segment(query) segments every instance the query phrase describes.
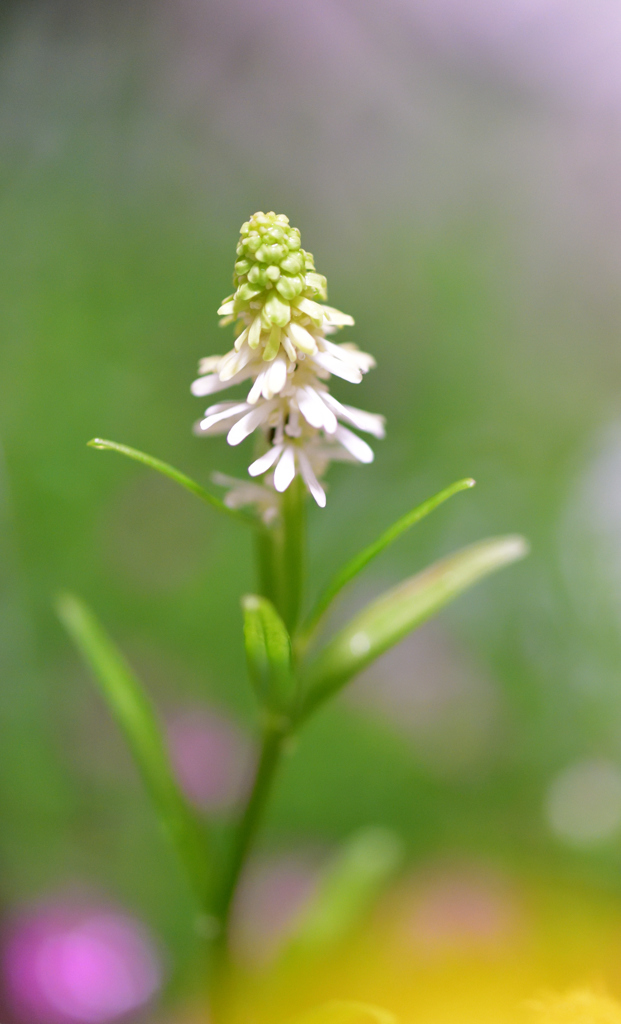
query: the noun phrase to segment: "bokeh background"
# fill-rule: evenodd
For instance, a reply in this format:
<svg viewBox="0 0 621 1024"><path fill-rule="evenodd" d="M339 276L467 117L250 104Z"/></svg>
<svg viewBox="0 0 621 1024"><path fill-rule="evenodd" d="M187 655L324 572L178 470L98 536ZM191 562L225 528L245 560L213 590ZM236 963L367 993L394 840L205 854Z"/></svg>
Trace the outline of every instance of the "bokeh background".
<svg viewBox="0 0 621 1024"><path fill-rule="evenodd" d="M55 592L73 589L94 606L146 683L166 726L179 775L195 802L224 822L244 788L253 748L254 706L245 680L238 597L254 585L250 539L171 484L122 459L84 447L95 434L122 441L168 460L205 484L215 470L242 476L248 454L190 433L204 406L188 392L199 358L231 347L217 326L216 307L228 292L239 225L257 208L287 213L330 284L330 302L356 317L348 336L378 360L359 390L338 382L337 396L388 416L388 433L371 467L333 467L327 509L310 511L312 589L402 512L460 476L473 475L479 486L440 509L371 567L344 603L348 608L458 546L493 533L522 532L533 544L529 560L488 581L382 660L306 730L277 787L238 923L240 949L252 960L309 890L321 859L363 824L383 824L403 838L413 889L450 877L435 913L458 931L502 927L505 884L541 885L547 877L616 908L621 904L621 68L621 13L615 0L297 0L154 0L148 3L35 1L1 5L0 504L0 906L4 927L4 1021L105 1021L154 999L145 1019L169 1022L183 998L196 943L190 898L115 729L52 611ZM52 936L68 934L92 977L76 995L70 949L51 971L67 988L32 1003L35 952ZM116 959L132 963L133 976L113 982Z"/></svg>

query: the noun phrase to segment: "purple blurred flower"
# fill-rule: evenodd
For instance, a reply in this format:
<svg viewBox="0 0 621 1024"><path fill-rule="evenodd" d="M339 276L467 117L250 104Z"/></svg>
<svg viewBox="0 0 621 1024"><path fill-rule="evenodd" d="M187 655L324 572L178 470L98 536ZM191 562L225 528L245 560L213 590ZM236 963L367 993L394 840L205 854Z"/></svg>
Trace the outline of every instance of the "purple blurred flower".
<svg viewBox="0 0 621 1024"><path fill-rule="evenodd" d="M233 805L243 796L249 779L250 755L249 744L241 732L232 722L221 715L198 706L178 711L167 717L167 732L171 759L179 782L189 800L198 807L207 810L225 809Z"/></svg>
<svg viewBox="0 0 621 1024"><path fill-rule="evenodd" d="M126 914L107 907L54 904L40 906L15 918L5 939L2 962L7 1003L16 1016L27 1024L104 1024L136 1011L151 999L161 984L161 965L148 934L141 924Z"/></svg>

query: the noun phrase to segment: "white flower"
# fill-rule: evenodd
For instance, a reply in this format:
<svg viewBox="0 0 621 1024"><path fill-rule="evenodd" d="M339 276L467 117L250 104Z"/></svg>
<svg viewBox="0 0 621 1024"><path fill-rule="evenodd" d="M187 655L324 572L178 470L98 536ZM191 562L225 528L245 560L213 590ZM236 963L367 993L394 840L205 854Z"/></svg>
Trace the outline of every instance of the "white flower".
<svg viewBox="0 0 621 1024"><path fill-rule="evenodd" d="M252 382L245 400L223 402L210 406L194 429L199 435L226 433L228 444L237 445L255 431L261 432L268 449L248 467L251 476L264 476L269 492L284 492L298 473L319 505L325 506L325 493L319 479L331 459L344 459L367 463L373 461L373 449L347 426L351 426L380 438L384 436L384 417L340 403L330 394L326 383L332 374L357 384L376 361L352 344L336 344L327 337L354 320L350 316L314 300L326 294L325 279L315 273L312 257L299 248L299 232L288 227L288 219L272 214L256 214L243 228L235 274L236 292L218 309L226 324L237 319L240 330L233 349L224 356L211 356L199 362L200 377L192 383L192 394L205 397L246 381ZM241 501L242 490L236 484L234 501Z"/></svg>
<svg viewBox="0 0 621 1024"><path fill-rule="evenodd" d="M223 502L230 508L237 509L252 505L256 506L261 518L266 525L271 525L279 516L279 503L278 496L273 488L248 481L240 480L221 473L212 473L212 481L219 486L226 487L228 491Z"/></svg>

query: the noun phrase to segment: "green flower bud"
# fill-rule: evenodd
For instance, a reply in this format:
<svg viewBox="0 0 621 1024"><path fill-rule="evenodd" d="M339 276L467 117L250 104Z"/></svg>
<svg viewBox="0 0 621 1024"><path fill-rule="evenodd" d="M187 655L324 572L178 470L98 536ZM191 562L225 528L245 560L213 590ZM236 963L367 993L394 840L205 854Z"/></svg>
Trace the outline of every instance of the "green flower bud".
<svg viewBox="0 0 621 1024"><path fill-rule="evenodd" d="M249 254L254 253L260 248L262 239L260 235L254 231L245 240L244 251Z"/></svg>
<svg viewBox="0 0 621 1024"><path fill-rule="evenodd" d="M290 307L288 303L283 301L278 294L275 292L270 295L265 304L264 311L266 319L274 326L284 327L289 322L291 315Z"/></svg>
<svg viewBox="0 0 621 1024"><path fill-rule="evenodd" d="M338 311L319 305L316 300L327 300L326 278L315 271L313 255L301 248L299 230L291 226L285 214L257 212L241 226L233 279L236 290L231 298L222 303L219 311L224 325L239 316L243 321L236 348L238 352L247 341L252 349L260 350L267 362L276 357L282 345L289 359L296 362L296 350L310 355L316 349L314 337L305 330L311 322L319 330L325 321L338 327L351 321ZM294 343L284 328L302 331L302 341Z"/></svg>
<svg viewBox="0 0 621 1024"><path fill-rule="evenodd" d="M261 288L253 285L248 282L246 282L238 288L235 294L235 301L236 305L242 304L248 302L261 293Z"/></svg>
<svg viewBox="0 0 621 1024"><path fill-rule="evenodd" d="M282 299L289 301L298 297L309 287L313 288L313 294L322 295L324 290L318 283L326 281L319 274L311 287L305 277L305 272L314 271L313 257L300 248L300 234L297 229L290 227L287 216L258 212L242 225L237 252L239 257L235 265L234 281L237 286L235 301L237 310L253 298L262 303L270 298L269 294L275 284ZM284 326L291 316L288 312L286 321L284 307L275 299L263 319L266 325Z"/></svg>
<svg viewBox="0 0 621 1024"><path fill-rule="evenodd" d="M266 271L255 263L248 273L248 280L253 286L257 286L262 289L266 287L267 282Z"/></svg>
<svg viewBox="0 0 621 1024"><path fill-rule="evenodd" d="M301 294L304 287L304 281L302 277L298 276L294 277L290 277L286 275L282 275L276 284L276 289L284 299L289 301L295 298Z"/></svg>
<svg viewBox="0 0 621 1024"><path fill-rule="evenodd" d="M282 272L293 275L301 274L305 268L304 253L297 252L288 255L280 262L280 268Z"/></svg>
<svg viewBox="0 0 621 1024"><path fill-rule="evenodd" d="M307 289L311 292L313 297L318 296L325 300L327 297L327 281L325 276L316 273L310 272L305 275L305 281Z"/></svg>

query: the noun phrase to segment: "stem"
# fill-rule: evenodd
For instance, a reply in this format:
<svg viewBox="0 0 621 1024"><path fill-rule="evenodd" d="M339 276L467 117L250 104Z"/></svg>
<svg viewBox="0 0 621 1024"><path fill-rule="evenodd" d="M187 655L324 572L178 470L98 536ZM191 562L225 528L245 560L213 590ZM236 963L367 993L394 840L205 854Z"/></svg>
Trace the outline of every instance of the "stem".
<svg viewBox="0 0 621 1024"><path fill-rule="evenodd" d="M279 604L278 568L279 556L279 539L276 531L264 526L254 533L257 568L257 577L258 593L267 598L278 608Z"/></svg>
<svg viewBox="0 0 621 1024"><path fill-rule="evenodd" d="M303 481L297 475L284 493L282 501L283 533L282 562L282 600L281 613L289 632L293 634L299 618L301 607L305 573L305 491Z"/></svg>
<svg viewBox="0 0 621 1024"><path fill-rule="evenodd" d="M212 1011L225 1004L229 962L229 935L231 911L238 884L267 802L280 761L284 743L290 731L290 722L272 720L264 722L261 750L252 789L234 835L213 904L213 914L219 926L212 948ZM280 613L290 633L294 632L301 610L304 579L305 545L305 492L303 483L297 476L283 495L281 504L282 526L277 532L265 527L257 531L256 550L259 587L261 594L269 598Z"/></svg>
<svg viewBox="0 0 621 1024"><path fill-rule="evenodd" d="M231 908L237 885L260 820L280 759L285 735L282 730L269 726L265 730L259 759L252 789L243 814L240 820L218 895L214 912L220 923L220 931L218 941L223 955L226 959Z"/></svg>

